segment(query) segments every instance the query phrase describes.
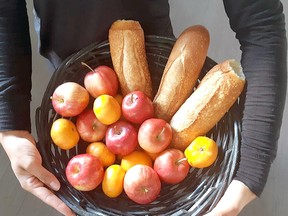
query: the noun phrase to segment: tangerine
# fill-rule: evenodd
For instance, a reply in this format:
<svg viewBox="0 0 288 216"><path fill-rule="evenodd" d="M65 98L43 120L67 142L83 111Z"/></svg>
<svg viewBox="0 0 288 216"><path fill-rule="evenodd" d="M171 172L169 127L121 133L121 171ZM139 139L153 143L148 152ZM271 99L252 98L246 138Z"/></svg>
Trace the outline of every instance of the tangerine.
<svg viewBox="0 0 288 216"><path fill-rule="evenodd" d="M106 167L110 166L111 165L115 162L116 157L114 153L111 152L103 142L93 142L88 145L86 149L86 153L96 156L102 163L103 166Z"/></svg>
<svg viewBox="0 0 288 216"><path fill-rule="evenodd" d="M121 107L122 105L123 98L122 94L116 94L114 97L118 102Z"/></svg>
<svg viewBox="0 0 288 216"><path fill-rule="evenodd" d="M104 94L99 96L94 100L93 109L93 110L98 120L102 122L104 124L109 125L114 123L120 119L121 115L121 107L117 99L110 95L109 95Z"/></svg>
<svg viewBox="0 0 288 216"><path fill-rule="evenodd" d="M104 177L102 183L102 189L105 195L106 195L111 198L114 198L118 196L122 193L123 189L124 179L126 171L119 165L118 164L114 164L110 166L105 170Z"/></svg>
<svg viewBox="0 0 288 216"><path fill-rule="evenodd" d="M58 118L60 119L55 120L52 125L50 131L50 135L55 145L64 150L68 150L76 146L80 138L79 134L77 130L76 126L71 120L63 118Z"/></svg>
<svg viewBox="0 0 288 216"><path fill-rule="evenodd" d="M217 157L218 153L218 146L216 142L212 139L205 136L197 136L192 142L185 150L184 153L186 157L188 162L192 167L199 168L204 168L208 167L214 163Z"/></svg>
<svg viewBox="0 0 288 216"><path fill-rule="evenodd" d="M132 167L137 164L146 165L151 167L153 166L153 162L152 159L146 152L142 151L138 151L136 150L129 154L122 157L120 166L126 171Z"/></svg>
<svg viewBox="0 0 288 216"><path fill-rule="evenodd" d="M145 151L150 157L152 160L152 161L156 161L154 160L163 152L153 153Z"/></svg>

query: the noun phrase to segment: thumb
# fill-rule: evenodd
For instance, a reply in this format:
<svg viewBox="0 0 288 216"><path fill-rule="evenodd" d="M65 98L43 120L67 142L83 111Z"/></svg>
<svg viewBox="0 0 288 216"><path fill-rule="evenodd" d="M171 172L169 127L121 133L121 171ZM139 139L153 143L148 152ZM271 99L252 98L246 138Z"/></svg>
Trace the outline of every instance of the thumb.
<svg viewBox="0 0 288 216"><path fill-rule="evenodd" d="M42 182L53 190L56 191L58 191L60 188L60 183L56 177L50 172L46 169L40 164L34 163L32 167L31 165L31 170L28 171L32 174Z"/></svg>

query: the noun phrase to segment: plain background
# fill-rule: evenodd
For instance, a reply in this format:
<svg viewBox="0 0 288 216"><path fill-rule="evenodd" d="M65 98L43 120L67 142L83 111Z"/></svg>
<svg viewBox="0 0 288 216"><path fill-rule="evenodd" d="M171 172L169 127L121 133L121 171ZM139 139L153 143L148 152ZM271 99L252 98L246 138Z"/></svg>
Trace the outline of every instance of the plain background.
<svg viewBox="0 0 288 216"><path fill-rule="evenodd" d="M235 38L234 34L230 29L228 20L224 11L222 1L183 0L181 1L170 1L171 7L171 15L176 37L187 27L191 25L200 24L206 26L210 33L211 39L208 56L219 62L231 58L240 59L239 43ZM288 198L288 189L287 185L288 179L288 174L286 166L286 155L288 150L287 143L288 136L286 132L288 127L288 99L286 99L286 105L285 109L281 135L279 141L278 154L276 159L272 165L267 184L261 197L253 202L242 211L241 216L287 216L288 208L287 202ZM60 216L60 214L30 194L22 190L10 167L9 161L1 146L0 151L0 216ZM33 123L35 109L39 106L46 87L53 71L46 60L37 53L37 37L34 30L33 22L32 1L27 1L31 32L33 55L33 70L32 109L31 113ZM288 0L283 0L284 12L288 14ZM35 136L35 129L33 126L33 133Z"/></svg>

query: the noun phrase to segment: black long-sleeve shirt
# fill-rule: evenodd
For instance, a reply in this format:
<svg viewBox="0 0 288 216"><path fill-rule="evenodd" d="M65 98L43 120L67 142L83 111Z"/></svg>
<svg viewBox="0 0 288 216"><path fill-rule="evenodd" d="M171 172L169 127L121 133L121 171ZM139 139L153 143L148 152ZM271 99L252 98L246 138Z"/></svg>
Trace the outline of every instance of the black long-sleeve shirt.
<svg viewBox="0 0 288 216"><path fill-rule="evenodd" d="M262 192L267 179L271 164L276 156L277 146L285 101L287 78L287 52L285 22L282 5L279 0L223 0L226 12L229 18L231 27L240 43L242 52L241 62L247 81L247 88L243 118L243 126L239 166L234 178L244 182L258 197ZM68 56L93 42L106 40L109 28L113 21L120 19L132 19L140 21L145 33L149 34L169 36L174 37L169 16L169 7L168 0L148 0L144 1L138 0L107 0L103 1L91 0L82 1L72 0L34 0L35 11L39 19L35 19L38 23L40 40L40 53L51 61L56 67ZM25 0L0 0L0 130L30 130L31 70L31 49Z"/></svg>

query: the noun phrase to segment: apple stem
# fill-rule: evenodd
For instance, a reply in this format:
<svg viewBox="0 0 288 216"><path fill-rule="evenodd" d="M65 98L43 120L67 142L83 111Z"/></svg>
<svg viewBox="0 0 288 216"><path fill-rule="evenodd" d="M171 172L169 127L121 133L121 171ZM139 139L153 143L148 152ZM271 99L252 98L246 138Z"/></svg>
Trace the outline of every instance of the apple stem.
<svg viewBox="0 0 288 216"><path fill-rule="evenodd" d="M75 166L73 171L76 175L77 174L80 172L80 168L78 164L77 166Z"/></svg>
<svg viewBox="0 0 288 216"><path fill-rule="evenodd" d="M121 130L116 126L114 126L114 129L117 135L120 135L121 134Z"/></svg>
<svg viewBox="0 0 288 216"><path fill-rule="evenodd" d="M134 99L134 94L131 94L130 99L131 103L133 103Z"/></svg>
<svg viewBox="0 0 288 216"><path fill-rule="evenodd" d="M165 127L163 127L161 132L157 135L157 139L158 139L162 136L160 135L163 134L165 130Z"/></svg>
<svg viewBox="0 0 288 216"><path fill-rule="evenodd" d="M95 131L97 128L97 124L93 123L92 125L92 129Z"/></svg>
<svg viewBox="0 0 288 216"><path fill-rule="evenodd" d="M50 95L50 100L58 100L59 102L64 103L64 99L55 99L51 96Z"/></svg>
<svg viewBox="0 0 288 216"><path fill-rule="evenodd" d="M89 65L84 62L81 62L81 64L85 66L91 70L92 71L94 71Z"/></svg>
<svg viewBox="0 0 288 216"><path fill-rule="evenodd" d="M176 161L176 165L180 164L182 161L187 161L187 158L185 156L184 158L180 158L182 159Z"/></svg>

